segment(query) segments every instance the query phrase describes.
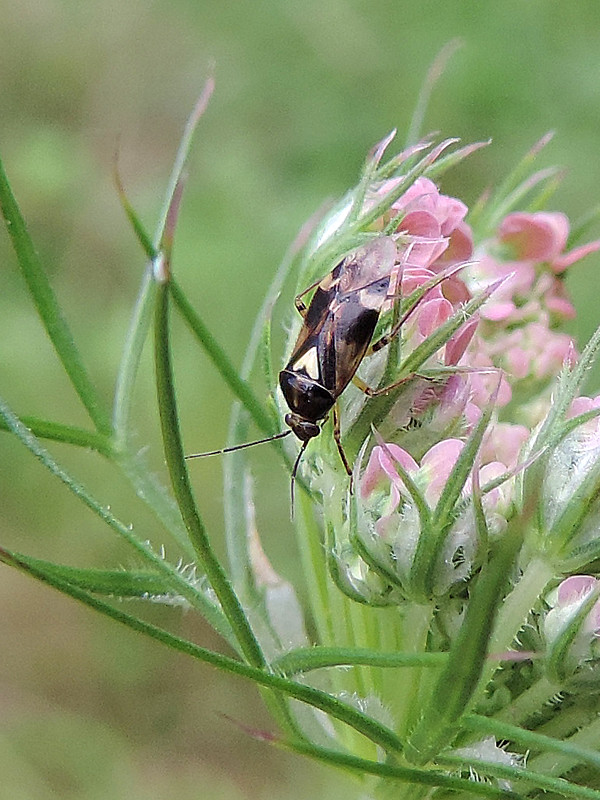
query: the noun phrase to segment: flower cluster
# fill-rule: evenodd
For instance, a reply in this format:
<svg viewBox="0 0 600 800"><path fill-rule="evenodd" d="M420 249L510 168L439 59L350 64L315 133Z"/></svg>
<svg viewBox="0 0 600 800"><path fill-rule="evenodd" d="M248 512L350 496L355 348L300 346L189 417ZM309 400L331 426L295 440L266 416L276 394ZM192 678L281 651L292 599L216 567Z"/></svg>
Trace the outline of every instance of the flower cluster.
<svg viewBox="0 0 600 800"><path fill-rule="evenodd" d="M407 316L402 331L402 356L407 359L430 341L437 342L414 372L440 371L441 379L408 378L397 400L380 423L385 430L385 440L374 446L359 476L359 496L350 502L358 508L350 517L350 533L338 537L337 557L349 574L357 575L357 557L348 541L358 542L362 592L367 602L381 602L381 590L376 600L368 574L374 568L384 580L387 599L419 596L414 579L420 566L422 537L435 537L431 524L445 531L430 555L427 596L438 597L469 578L481 563L488 539L503 529L519 501L517 476L525 459L526 443L550 410L552 383L565 363L573 362L578 355L572 338L557 327L573 314L561 273L586 255L600 248L599 240L567 251L569 224L564 214L545 212L509 212L490 235L478 241L466 219L467 208L460 200L443 195L431 180L420 176L390 207L378 224L380 230L395 224L401 293L404 298L429 286ZM556 450L546 483L558 474L564 483L564 470L554 470L556 458L573 456L572 436L595 457L588 430L580 428ZM458 459L470 437L476 460L466 467ZM598 404L580 397L574 401L567 418ZM375 196L384 196L397 187L397 179L379 185ZM484 524L477 523L472 496L483 511ZM451 482L458 486L449 505L447 487ZM434 337L447 325L448 334L440 344ZM477 297L486 299L474 311L466 313Z"/></svg>
<svg viewBox="0 0 600 800"><path fill-rule="evenodd" d="M357 387L342 390L338 402L342 444L353 470L352 482L343 475L334 437L323 435L310 446L299 470L318 503L314 520L303 516L298 535L309 569L319 641L330 647L449 656L448 669L437 678L415 669L401 683L368 669L335 680L339 697L352 697L359 708L380 708L377 718L400 733L405 759L419 766L445 755L448 764L469 764L469 775L476 774L480 764L506 788L501 776L524 769L524 748L502 749L503 732L461 730L460 714L475 711L535 728L553 716L563 719L578 701L562 702L562 692L597 687L600 582L590 574L600 559L600 397L583 397L580 386L600 344L600 332L581 354L562 326L575 315L564 284L564 272L600 246L600 240L573 247L568 219L563 213L514 209L508 197L494 196L473 223L464 202L444 194L426 173L450 143L444 142L414 164L425 143L410 149L378 169L386 142L374 151L368 182L346 197L322 225L314 252L334 241L333 252L351 253L346 264L364 264L364 280L349 279L350 299L367 308L370 299L380 316L373 339L380 343L359 363ZM584 729L583 742L596 736L593 713L580 704ZM368 289L381 279L390 280L386 301L380 305ZM352 237L363 215L367 221L358 246ZM352 247L340 248L348 229Z"/></svg>

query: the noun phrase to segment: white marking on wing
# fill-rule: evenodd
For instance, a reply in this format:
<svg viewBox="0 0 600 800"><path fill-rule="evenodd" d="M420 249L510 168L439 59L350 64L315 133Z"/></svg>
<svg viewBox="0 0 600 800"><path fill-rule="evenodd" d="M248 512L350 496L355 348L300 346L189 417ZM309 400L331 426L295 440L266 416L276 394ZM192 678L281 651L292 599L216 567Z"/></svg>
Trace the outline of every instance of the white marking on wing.
<svg viewBox="0 0 600 800"><path fill-rule="evenodd" d="M319 370L317 348L313 346L293 364L293 370L296 371L304 370L308 376L314 380L319 380Z"/></svg>

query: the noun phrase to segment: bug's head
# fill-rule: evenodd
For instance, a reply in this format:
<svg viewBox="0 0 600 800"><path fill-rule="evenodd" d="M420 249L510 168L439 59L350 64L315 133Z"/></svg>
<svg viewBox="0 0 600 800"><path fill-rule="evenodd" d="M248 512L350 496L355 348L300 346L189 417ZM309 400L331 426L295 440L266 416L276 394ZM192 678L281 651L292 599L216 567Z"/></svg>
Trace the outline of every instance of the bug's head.
<svg viewBox="0 0 600 800"><path fill-rule="evenodd" d="M304 418L294 413L289 413L285 415L285 422L300 441L305 443L320 434L321 430L319 425Z"/></svg>

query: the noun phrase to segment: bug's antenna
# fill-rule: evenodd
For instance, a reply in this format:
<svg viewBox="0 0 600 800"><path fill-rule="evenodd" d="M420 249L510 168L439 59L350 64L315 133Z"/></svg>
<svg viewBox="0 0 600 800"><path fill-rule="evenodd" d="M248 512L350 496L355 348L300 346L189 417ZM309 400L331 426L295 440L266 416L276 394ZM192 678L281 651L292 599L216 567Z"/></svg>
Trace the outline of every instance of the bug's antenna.
<svg viewBox="0 0 600 800"><path fill-rule="evenodd" d="M189 459L217 455L232 452L260 444L275 440L284 438L292 432L290 429L277 434L257 440L221 449L210 451L186 455L184 459Z"/></svg>
<svg viewBox="0 0 600 800"><path fill-rule="evenodd" d="M290 487L291 497L291 515L293 520L294 515L295 497L295 481L298 467L303 454L306 449L309 440L303 441L303 443L294 463L291 475L291 483Z"/></svg>

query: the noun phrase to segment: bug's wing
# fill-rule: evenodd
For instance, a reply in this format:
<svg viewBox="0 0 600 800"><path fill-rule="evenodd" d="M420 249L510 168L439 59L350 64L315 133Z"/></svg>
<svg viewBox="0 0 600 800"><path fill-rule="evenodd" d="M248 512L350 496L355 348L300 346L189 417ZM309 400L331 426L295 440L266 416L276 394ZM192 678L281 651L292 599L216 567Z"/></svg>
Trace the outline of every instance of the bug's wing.
<svg viewBox="0 0 600 800"><path fill-rule="evenodd" d="M337 265L319 284L308 307L300 333L288 363L288 369L305 372L337 397L352 379L368 347L383 304L387 296L397 254L395 242L389 237L379 237L360 248Z"/></svg>
<svg viewBox="0 0 600 800"><path fill-rule="evenodd" d="M351 294L333 308L326 321L318 341L318 352L322 383L337 397L342 393L355 374L371 341L379 315L379 310L366 307L361 303L359 294Z"/></svg>
<svg viewBox="0 0 600 800"><path fill-rule="evenodd" d="M378 237L359 248L353 255L348 257L340 266L337 291L342 296L354 292L360 291L369 286L382 280L390 280L398 254L395 242L389 237Z"/></svg>
<svg viewBox="0 0 600 800"><path fill-rule="evenodd" d="M309 351L316 346L329 317L331 312L331 305L335 298L336 290L336 282L332 280L332 272L317 287L306 313L302 327L288 363L288 367L294 366ZM317 375L310 375L314 378L318 379Z"/></svg>

